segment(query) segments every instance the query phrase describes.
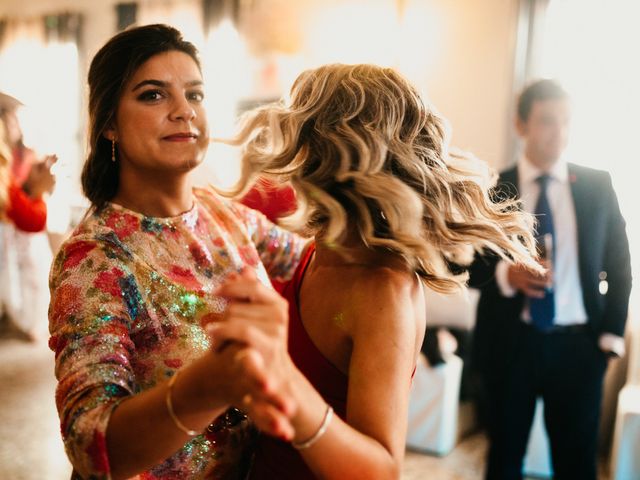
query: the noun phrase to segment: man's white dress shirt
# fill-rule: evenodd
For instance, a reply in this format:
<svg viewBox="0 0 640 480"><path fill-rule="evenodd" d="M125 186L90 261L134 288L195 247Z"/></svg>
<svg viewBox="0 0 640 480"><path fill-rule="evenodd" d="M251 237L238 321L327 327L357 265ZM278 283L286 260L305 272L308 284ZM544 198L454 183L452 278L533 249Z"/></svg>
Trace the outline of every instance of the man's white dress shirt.
<svg viewBox="0 0 640 480"><path fill-rule="evenodd" d="M561 157L548 172L542 171L522 156L518 162L518 186L523 210L530 213L534 212L540 190L540 184L535 180L546 172L550 177L547 188L547 195L553 215L554 234L553 243L554 252L553 267L553 287L555 295L555 314L554 325L563 326L585 324L588 320L583 301L583 294L580 280L578 250L577 225L575 211L571 189L571 180L567 162ZM506 297L513 297L517 291L509 284L507 275L509 264L501 259L496 268L496 280L501 294ZM605 332L599 339L599 345L602 350L615 353L620 356L624 354L624 341L621 337ZM526 301L521 317L524 322L530 323L529 305Z"/></svg>

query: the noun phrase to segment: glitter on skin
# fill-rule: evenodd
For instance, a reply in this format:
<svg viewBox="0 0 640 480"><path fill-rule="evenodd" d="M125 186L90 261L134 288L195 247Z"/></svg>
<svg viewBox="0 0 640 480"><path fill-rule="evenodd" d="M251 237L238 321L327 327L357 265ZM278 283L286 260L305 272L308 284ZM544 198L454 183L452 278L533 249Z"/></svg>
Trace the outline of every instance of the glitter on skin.
<svg viewBox="0 0 640 480"><path fill-rule="evenodd" d="M344 330L345 326L344 313L340 312L333 316L333 323L340 328Z"/></svg>

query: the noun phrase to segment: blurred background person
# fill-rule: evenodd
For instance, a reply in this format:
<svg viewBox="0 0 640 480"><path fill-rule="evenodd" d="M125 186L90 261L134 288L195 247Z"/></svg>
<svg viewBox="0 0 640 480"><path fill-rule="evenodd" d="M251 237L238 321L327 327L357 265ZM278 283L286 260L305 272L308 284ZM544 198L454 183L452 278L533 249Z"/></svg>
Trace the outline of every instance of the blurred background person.
<svg viewBox="0 0 640 480"><path fill-rule="evenodd" d="M517 102L516 128L524 143L524 151L516 166L501 173L496 197L520 199L525 211L535 213L537 221L536 233L541 263L547 270L542 274L489 255L476 260L471 270L471 284L480 288L482 293L478 304L475 343L477 366L488 394L488 428L490 443L486 479L522 479L523 462L538 396L543 398L546 431L549 438L554 478L596 480L597 441L604 374L609 358L622 356L625 350L624 337L631 287L631 271L629 247L624 220L608 173L570 163L564 154L568 142L571 118L571 107L568 94L559 83L546 79L533 82L522 91Z"/></svg>
<svg viewBox="0 0 640 480"><path fill-rule="evenodd" d="M10 221L23 231L40 231L46 226L46 205L41 198L32 199L28 194L13 181L11 170L11 151L4 142L5 134L4 122L0 119L0 220L5 222Z"/></svg>
<svg viewBox="0 0 640 480"><path fill-rule="evenodd" d="M55 155L49 155L40 160L36 158L35 153L24 145L16 111L22 104L15 98L0 92L0 175L2 179L2 220L0 246L0 275L3 287L0 292L1 308L11 326L17 327L19 336L32 342L45 335L47 307L49 299L47 280L49 267L52 257L46 232L47 207L42 197L52 192L55 182L51 169L56 160Z"/></svg>

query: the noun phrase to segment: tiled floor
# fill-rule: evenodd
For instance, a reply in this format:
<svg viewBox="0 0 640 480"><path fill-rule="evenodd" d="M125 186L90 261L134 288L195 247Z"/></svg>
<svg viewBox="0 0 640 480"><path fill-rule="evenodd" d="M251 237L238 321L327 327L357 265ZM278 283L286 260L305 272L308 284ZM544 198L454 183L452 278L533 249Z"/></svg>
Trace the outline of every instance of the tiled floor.
<svg viewBox="0 0 640 480"><path fill-rule="evenodd" d="M0 334L0 480L61 480L70 478L70 470L59 435L57 416L54 404L55 379L53 373L53 355L43 343L35 345L24 342L5 332ZM484 466L484 457L487 447L484 435L476 434L467 438L444 458L408 452L402 480L481 480Z"/></svg>
<svg viewBox="0 0 640 480"><path fill-rule="evenodd" d="M475 434L468 437L462 442L450 453L444 457L431 456L413 452L406 452L403 480L441 479L446 480L479 480L483 479L484 461L487 445L486 438L481 434Z"/></svg>
<svg viewBox="0 0 640 480"><path fill-rule="evenodd" d="M0 479L13 480L56 480L69 479L71 470L62 445L54 402L55 379L53 372L53 354L43 345L32 345L21 340L4 337L0 341Z"/></svg>

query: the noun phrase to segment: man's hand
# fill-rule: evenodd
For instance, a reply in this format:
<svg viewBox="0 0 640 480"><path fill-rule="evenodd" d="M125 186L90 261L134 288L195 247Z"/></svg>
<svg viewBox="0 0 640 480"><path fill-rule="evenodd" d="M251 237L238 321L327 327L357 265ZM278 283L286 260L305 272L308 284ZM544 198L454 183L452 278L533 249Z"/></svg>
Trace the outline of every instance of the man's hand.
<svg viewBox="0 0 640 480"><path fill-rule="evenodd" d="M543 298L545 295L544 288L552 284L553 280L551 266L549 261L541 261L542 266L547 269L545 274L540 274L533 271L522 265L510 265L507 274L507 279L510 285L515 289L532 298Z"/></svg>

